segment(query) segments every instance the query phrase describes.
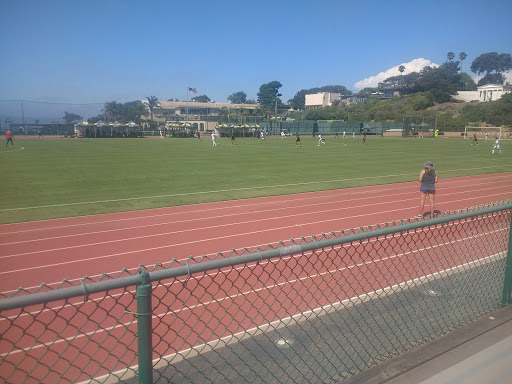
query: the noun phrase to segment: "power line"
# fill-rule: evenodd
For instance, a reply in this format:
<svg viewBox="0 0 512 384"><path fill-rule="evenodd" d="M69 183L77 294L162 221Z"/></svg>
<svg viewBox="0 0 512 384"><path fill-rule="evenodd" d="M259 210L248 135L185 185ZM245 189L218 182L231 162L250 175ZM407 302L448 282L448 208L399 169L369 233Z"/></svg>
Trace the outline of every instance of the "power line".
<svg viewBox="0 0 512 384"><path fill-rule="evenodd" d="M55 102L43 101L23 100L12 100L6 99L8 100L0 100L0 102L27 102L32 103L47 104L68 105L84 106L91 105L104 105L105 103L106 102L86 103L73 103Z"/></svg>

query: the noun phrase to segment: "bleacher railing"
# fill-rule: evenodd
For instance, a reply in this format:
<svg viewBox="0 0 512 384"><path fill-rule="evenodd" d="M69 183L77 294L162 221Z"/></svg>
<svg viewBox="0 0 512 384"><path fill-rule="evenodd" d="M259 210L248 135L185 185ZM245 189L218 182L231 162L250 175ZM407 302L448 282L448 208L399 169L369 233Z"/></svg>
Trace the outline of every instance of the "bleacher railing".
<svg viewBox="0 0 512 384"><path fill-rule="evenodd" d="M205 256L156 266L150 272L143 267L132 273L123 270L117 278L104 274L97 282L85 277L77 286L67 281L54 288L43 285L34 293L21 289L0 301L0 378L7 383L55 382L128 383L335 383L474 321L499 308L510 304L512 279L511 221L512 203L507 201L439 215L433 219L407 220L293 240L260 250L220 253L210 259Z"/></svg>

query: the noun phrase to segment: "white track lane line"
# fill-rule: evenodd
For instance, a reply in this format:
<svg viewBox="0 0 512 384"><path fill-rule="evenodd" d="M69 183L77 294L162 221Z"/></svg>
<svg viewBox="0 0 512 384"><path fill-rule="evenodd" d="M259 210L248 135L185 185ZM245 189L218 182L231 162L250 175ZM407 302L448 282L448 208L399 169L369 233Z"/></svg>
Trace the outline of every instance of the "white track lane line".
<svg viewBox="0 0 512 384"><path fill-rule="evenodd" d="M340 268L327 271L318 274L301 277L296 279L254 289L221 298L200 303L191 307L187 307L174 311L169 311L159 314L153 314L151 318L155 319L170 315L173 316L187 310L192 311L197 308L206 306L209 304L246 296L256 293L296 282L314 278L329 274L339 273L349 269L353 269L364 265L375 264L407 255L456 243L469 239L470 237L453 240L448 243L442 243L403 253L395 254L378 259L374 259ZM41 348L52 346L59 343L74 341L86 337L104 332L109 332L117 328L121 327L125 328L137 324L137 319L129 322L98 330L46 343L40 343L30 347L21 349L16 349L0 355L3 357ZM392 287L405 286L415 281L422 281L433 275L440 276L450 273L463 267L497 257L492 255L483 258L452 267L404 282L394 284L395 285L379 289L379 291L393 293ZM315 308L308 311L308 313L327 313L324 308L329 307L334 309L343 302L330 304L320 308ZM369 291L352 298L348 298L342 301L347 303L359 301L355 300L364 296L372 296L376 291ZM269 328L269 324L258 325L254 330L265 329L275 330L274 326ZM292 316L284 319L275 320L281 323L297 315ZM248 331L251 335L254 333L249 330L244 330L244 336ZM497 231L486 233L477 235L482 236L490 234ZM218 342L218 340L206 343L210 344ZM259 265L255 262L253 266ZM221 344L225 347L225 342ZM240 341L237 337L236 340Z"/></svg>
<svg viewBox="0 0 512 384"><path fill-rule="evenodd" d="M245 236L255 234L259 234L263 232L270 232L282 229L295 227L295 224L289 226L270 228L263 230L240 233L236 235L229 235L206 239L190 241L171 245L166 245L162 246L130 251L111 254L82 259L68 261L64 262L42 265L35 267L4 271L0 272L0 275L4 275L43 269L67 265L84 262L88 262L116 257L131 254L164 249L176 246L179 246L191 244L196 244L199 242L209 242L227 238L231 239L234 237ZM331 221L335 221L340 219L334 219L330 220L322 220L300 225L310 225L323 223ZM400 209L396 209L389 211L383 211L379 213L387 213L411 209L409 208L404 208ZM352 216L354 217L363 217L368 215L364 214L362 215ZM151 264L145 267L151 268L150 267L155 264Z"/></svg>
<svg viewBox="0 0 512 384"><path fill-rule="evenodd" d="M113 199L57 204L37 206L0 209L0 212L18 211L25 210L71 206L108 203L116 202L131 201L166 198L173 197L186 196L201 195L219 193L233 192L258 189L267 189L289 187L295 187L304 185L325 184L360 180L377 179L388 179L392 177L410 176L418 174L416 172L413 173L381 175L347 179L336 179L320 181L316 181L297 183L282 184L266 186L259 186L247 187L228 189L204 191L170 194L149 196L143 196L119 199ZM505 167L504 165L499 166L495 166L472 168L454 169L453 170L447 169L442 172L446 173L454 173L471 170L478 170Z"/></svg>
<svg viewBox="0 0 512 384"><path fill-rule="evenodd" d="M72 226L80 226L93 225L99 223L105 223L126 221L174 215L183 215L198 212L204 213L210 211L225 210L228 203L230 208L239 208L256 207L261 205L278 204L307 199L316 199L329 197L334 198L339 197L343 198L353 195L360 196L363 194L380 194L397 190L401 191L405 188L413 188L416 193L417 182L404 182L406 183L388 184L376 186L355 187L351 188L312 192L307 192L290 195L274 196L246 199L195 204L184 206L177 206L125 212L101 214L44 220L32 222L25 222L0 225L0 230L12 227L50 222L86 220L97 217L103 220L81 223L67 223L63 225L44 228L34 228L17 231L4 232L0 231L0 235L16 233L26 233L30 231L43 231L47 229L57 228L64 228ZM491 183L495 183L497 178L501 182L510 182L512 174L501 174L489 174L484 181L480 180L474 185L479 185ZM448 188L453 188L460 184L467 185L467 180L460 180L469 176L466 176L457 178L441 179L441 188L445 190ZM188 207L192 208L185 211L147 215L143 213L147 212L175 210L183 208ZM104 218L125 215L131 215L135 212L139 212L141 215L132 217L104 220ZM477 178L481 179L480 175L476 175Z"/></svg>
<svg viewBox="0 0 512 384"><path fill-rule="evenodd" d="M133 226L125 226L120 228L85 232L59 236L35 238L21 241L0 243L0 245L10 245L69 238L114 232L153 227L175 224L188 223L196 221L201 221L217 219L222 219L232 217L253 215L291 209L295 205L283 207L282 203L277 203L280 207L256 210L248 212L238 212L223 215L211 216L204 216L193 219L168 221L152 224L148 224ZM323 205L333 206L333 202L330 197L326 202L324 198L321 202L309 204L303 204L307 199L301 200L301 209ZM354 199L343 199L342 203L347 204L362 201L368 201L368 198L360 198ZM472 189L471 193L499 189L495 182L492 187L479 189ZM362 206L353 205L349 207L338 208L333 210L367 207L369 205L366 203ZM402 193L393 193L392 197L396 197L402 195L411 196L411 192L404 192ZM155 236L175 233L177 232L166 232L159 234L154 234L149 236ZM396 203L398 201L385 202L380 199L378 204ZM62 227L55 228L53 227L44 229L47 230L62 229ZM8 233L11 235L15 233L22 233L27 234L27 232L22 231L18 232L14 232ZM443 196L450 196L454 193L448 193L444 192ZM487 183L475 184L473 186L480 185L490 185ZM186 216L190 213L182 213L181 216ZM161 215L157 218L161 218L168 215ZM400 201L406 201L412 199L404 199ZM139 219L131 219L135 221L141 220ZM270 218L263 218L262 220L267 220ZM121 241L126 239L114 240ZM96 223L96 225L105 223ZM225 225L233 225L229 223ZM133 237L125 240L133 239ZM223 213L226 210L222 209Z"/></svg>
<svg viewBox="0 0 512 384"><path fill-rule="evenodd" d="M360 206L342 207L333 209L332 206L324 210L317 210L310 212L287 215L282 215L278 217L267 217L259 219L235 222L224 224L218 224L201 227L195 227L190 229L157 233L141 236L134 236L125 238L94 243L88 242L83 244L57 248L45 249L34 251L0 256L0 260L9 259L17 257L42 254L43 253L90 247L108 244L113 244L128 241L138 240L164 236L183 234L198 231L206 231L213 229L224 228L279 220L302 217L362 208L401 203L402 208L385 211L376 212L375 215L379 214L412 209L413 205L404 208L403 203L408 202L417 201L417 197L408 199L401 199L388 202L379 202L371 204L366 203ZM255 233L309 225L325 222L339 221L341 218L332 219L309 222L297 222L292 225L267 229L260 231L249 232L250 234ZM172 244L166 244L166 247L178 246L205 241L210 241L216 238L204 239L196 238L192 241ZM344 220L368 216L368 214L362 214L360 215L346 216L342 218ZM233 233L227 235L227 237L237 237L243 234ZM457 202L461 199L445 202L445 204ZM461 193L448 194L459 196ZM486 196L496 196L491 193ZM246 231L243 235L249 234ZM225 235L219 238L225 238ZM144 251L140 249L138 252ZM1 274L7 272L0 272Z"/></svg>

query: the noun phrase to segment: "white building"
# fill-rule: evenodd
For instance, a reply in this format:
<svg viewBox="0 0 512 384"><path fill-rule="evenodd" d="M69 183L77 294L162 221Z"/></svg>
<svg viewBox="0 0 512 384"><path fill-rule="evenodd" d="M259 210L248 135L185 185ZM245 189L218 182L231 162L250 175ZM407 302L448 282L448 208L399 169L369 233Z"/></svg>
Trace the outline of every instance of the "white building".
<svg viewBox="0 0 512 384"><path fill-rule="evenodd" d="M503 95L512 91L512 87L511 86L495 84L488 84L481 86L477 87L477 91L459 91L454 97L455 99L460 100L465 102L478 101L482 102L491 101L497 100L503 96Z"/></svg>
<svg viewBox="0 0 512 384"><path fill-rule="evenodd" d="M309 94L305 94L305 109L316 109L332 105L335 100L341 100L341 94L339 93L321 92L323 93Z"/></svg>
<svg viewBox="0 0 512 384"><path fill-rule="evenodd" d="M479 92L477 91L458 91L456 95L452 95L455 100L459 100L465 102L479 101Z"/></svg>
<svg viewBox="0 0 512 384"><path fill-rule="evenodd" d="M503 85L495 84L489 84L477 87L479 94L479 101L485 102L486 101L492 101L497 100L503 96L503 95L512 91L512 86Z"/></svg>

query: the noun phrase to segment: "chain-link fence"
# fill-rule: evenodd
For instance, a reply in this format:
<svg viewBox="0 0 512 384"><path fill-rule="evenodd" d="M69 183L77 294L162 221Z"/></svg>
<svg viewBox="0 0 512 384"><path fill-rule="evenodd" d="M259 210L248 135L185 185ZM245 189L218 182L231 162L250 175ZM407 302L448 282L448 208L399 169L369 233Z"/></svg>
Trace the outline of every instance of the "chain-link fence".
<svg viewBox="0 0 512 384"><path fill-rule="evenodd" d="M510 303L512 276L511 226L512 204L508 201L456 212L448 212L429 220L402 221L294 240L261 250L220 253L213 257L189 258L185 263L171 262L148 271L142 268L133 275L124 271L117 277L105 275L93 283L86 278L76 287L65 281L54 290L44 285L36 292L19 291L0 300L1 352L0 376L4 382L21 383L46 382L241 383L335 383L482 317L486 314Z"/></svg>
<svg viewBox="0 0 512 384"><path fill-rule="evenodd" d="M379 135L388 132L395 132L400 133L403 129L403 122L399 121L394 122L382 121L343 121L335 120L331 121L323 120L319 121L284 121L279 123L280 129L292 134L310 135L314 134L331 135L341 135L344 131L349 135L355 134L358 135L365 133L371 135ZM275 134L280 134L280 132L276 132Z"/></svg>

